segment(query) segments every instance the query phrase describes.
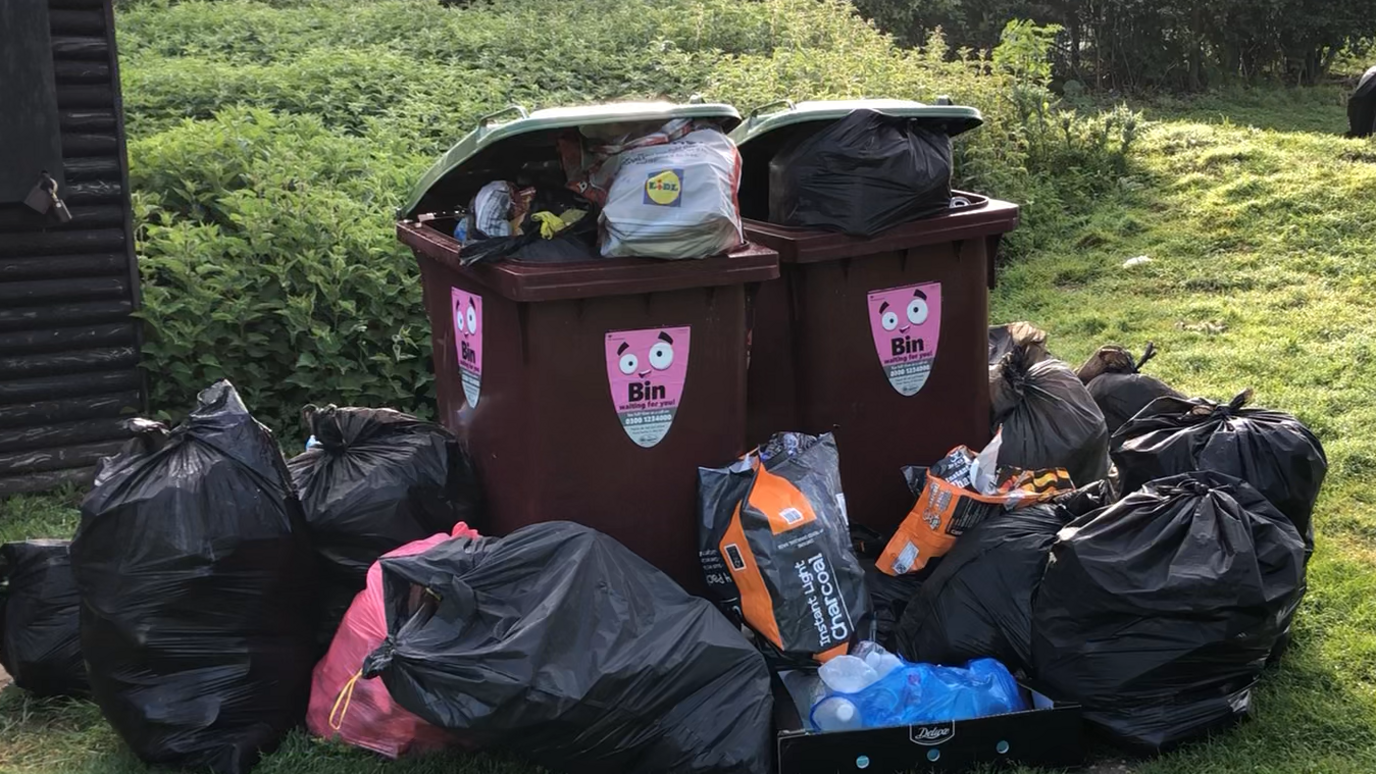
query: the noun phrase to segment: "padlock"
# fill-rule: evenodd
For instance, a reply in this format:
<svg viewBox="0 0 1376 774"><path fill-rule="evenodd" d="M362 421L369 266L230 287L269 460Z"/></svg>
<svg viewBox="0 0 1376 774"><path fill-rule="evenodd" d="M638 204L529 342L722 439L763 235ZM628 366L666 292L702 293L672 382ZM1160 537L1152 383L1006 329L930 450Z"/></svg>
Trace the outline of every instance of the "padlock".
<svg viewBox="0 0 1376 774"><path fill-rule="evenodd" d="M55 189L55 182L47 172L43 170L39 180L25 198L23 203L40 214L46 214L52 206Z"/></svg>

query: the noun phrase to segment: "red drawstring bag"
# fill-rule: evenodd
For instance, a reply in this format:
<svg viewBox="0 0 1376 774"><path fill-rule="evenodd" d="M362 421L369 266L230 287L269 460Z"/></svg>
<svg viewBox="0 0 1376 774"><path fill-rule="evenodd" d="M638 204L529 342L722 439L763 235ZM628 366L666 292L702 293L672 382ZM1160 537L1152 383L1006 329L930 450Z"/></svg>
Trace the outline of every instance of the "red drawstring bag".
<svg viewBox="0 0 1376 774"><path fill-rule="evenodd" d="M410 753L434 752L453 746L447 732L424 721L395 702L381 680L359 680L357 676L364 661L387 637L387 626L383 603L381 564L374 562L368 571L365 589L358 594L346 613L326 655L314 670L306 723L311 733L324 739L335 739L394 759ZM420 554L455 537L478 538L479 534L460 521L450 535L438 534L426 539L412 542L386 554L382 558Z"/></svg>

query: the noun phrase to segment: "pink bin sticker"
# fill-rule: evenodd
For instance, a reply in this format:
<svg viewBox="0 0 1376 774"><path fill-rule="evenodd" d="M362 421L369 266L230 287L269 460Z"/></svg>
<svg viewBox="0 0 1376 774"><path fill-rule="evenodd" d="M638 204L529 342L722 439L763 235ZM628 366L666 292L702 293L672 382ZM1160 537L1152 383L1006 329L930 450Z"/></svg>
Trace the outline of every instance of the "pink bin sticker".
<svg viewBox="0 0 1376 774"><path fill-rule="evenodd" d="M451 287L451 305L453 313L453 325L460 377L465 397L469 406L476 407L479 401L482 375L482 297Z"/></svg>
<svg viewBox="0 0 1376 774"><path fill-rule="evenodd" d="M607 373L614 407L619 420L632 441L644 448L654 447L666 436L675 417L682 395L686 378L690 344L690 326L607 332L605 342Z"/></svg>
<svg viewBox="0 0 1376 774"><path fill-rule="evenodd" d="M868 309L873 337L880 363L891 385L903 396L913 396L923 388L930 374L938 349L941 315L941 283L927 283L873 291L868 294Z"/></svg>

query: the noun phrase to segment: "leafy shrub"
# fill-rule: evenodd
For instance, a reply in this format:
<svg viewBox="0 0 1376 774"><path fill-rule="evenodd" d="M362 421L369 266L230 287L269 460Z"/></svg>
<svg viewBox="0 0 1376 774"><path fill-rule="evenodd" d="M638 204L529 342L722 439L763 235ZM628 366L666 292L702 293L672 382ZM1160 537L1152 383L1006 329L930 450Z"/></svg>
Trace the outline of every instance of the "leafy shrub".
<svg viewBox="0 0 1376 774"><path fill-rule="evenodd" d="M295 413L303 403L327 401L390 406L426 414L433 405L429 337L414 260L394 238L392 218L422 170L484 114L513 102L535 107L634 98L685 99L697 92L747 108L771 100L881 96L930 101L940 94L983 109L987 124L957 144L960 185L1025 204L1024 224L1008 245L1017 254L1052 238L1081 202L1115 182L1131 140L1127 113L1085 117L1057 105L1045 86L1046 34L1019 26L995 57L949 51L938 34L921 49L901 49L838 0L491 0L448 8L432 0L189 0L122 1L118 19L149 338L145 351L156 406L173 411L191 404L195 391L221 375L235 379L263 418L290 436L301 432Z"/></svg>

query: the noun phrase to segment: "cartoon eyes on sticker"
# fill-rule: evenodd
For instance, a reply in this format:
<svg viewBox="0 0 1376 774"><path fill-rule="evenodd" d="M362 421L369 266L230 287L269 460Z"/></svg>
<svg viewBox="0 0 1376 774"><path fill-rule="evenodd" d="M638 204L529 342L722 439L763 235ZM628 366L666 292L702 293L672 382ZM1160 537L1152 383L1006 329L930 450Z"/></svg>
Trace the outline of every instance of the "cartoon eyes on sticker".
<svg viewBox="0 0 1376 774"><path fill-rule="evenodd" d="M628 376L633 375L637 370L639 366L638 358L633 353L626 353L621 356L619 363L619 367L622 373Z"/></svg>
<svg viewBox="0 0 1376 774"><path fill-rule="evenodd" d="M899 321L897 316L892 310L887 311L883 311L881 318L881 324L885 331L893 331L897 329ZM888 307L887 302L883 307Z"/></svg>
<svg viewBox="0 0 1376 774"><path fill-rule="evenodd" d="M923 298L914 298L909 304L907 308L907 315L909 322L915 325L921 325L927 320L929 312L927 301Z"/></svg>
<svg viewBox="0 0 1376 774"><path fill-rule="evenodd" d="M467 310L466 315L466 324L467 332L471 335L475 334L477 330L477 314L474 306L470 305Z"/></svg>
<svg viewBox="0 0 1376 774"><path fill-rule="evenodd" d="M670 367L673 361L674 353L671 343L664 341L659 341L654 344L651 349L649 355L649 362L654 369L662 371Z"/></svg>

